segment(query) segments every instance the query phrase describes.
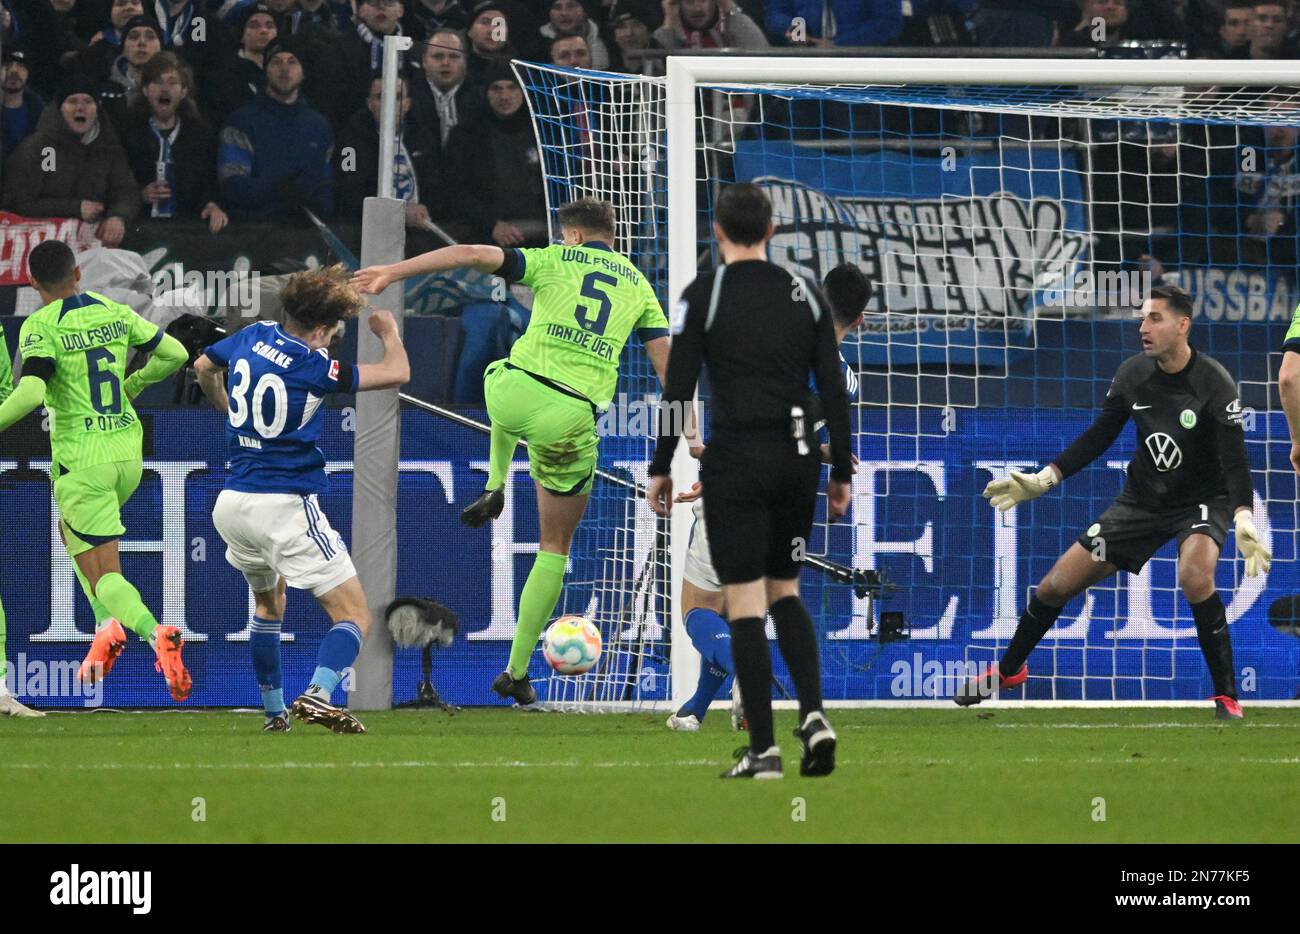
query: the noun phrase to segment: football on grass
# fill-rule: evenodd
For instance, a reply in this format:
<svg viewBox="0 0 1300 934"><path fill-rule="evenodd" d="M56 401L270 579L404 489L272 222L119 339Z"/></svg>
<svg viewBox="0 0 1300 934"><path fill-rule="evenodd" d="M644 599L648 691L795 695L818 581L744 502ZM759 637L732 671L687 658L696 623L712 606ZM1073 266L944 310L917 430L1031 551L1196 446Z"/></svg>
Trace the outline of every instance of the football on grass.
<svg viewBox="0 0 1300 934"><path fill-rule="evenodd" d="M543 638L543 652L548 663L559 673L565 675L579 675L590 671L598 661L602 648L602 640L598 629L592 621L582 616L566 615L555 620L546 631Z"/></svg>

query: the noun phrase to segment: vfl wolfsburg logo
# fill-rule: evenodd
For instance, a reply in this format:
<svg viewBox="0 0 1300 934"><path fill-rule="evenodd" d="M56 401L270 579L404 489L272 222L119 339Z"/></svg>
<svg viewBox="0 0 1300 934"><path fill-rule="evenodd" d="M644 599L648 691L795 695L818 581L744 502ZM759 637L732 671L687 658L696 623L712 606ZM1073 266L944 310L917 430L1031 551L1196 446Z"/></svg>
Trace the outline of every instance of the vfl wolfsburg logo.
<svg viewBox="0 0 1300 934"><path fill-rule="evenodd" d="M1167 472L1179 468L1182 458L1181 451L1172 437L1164 433L1154 433L1146 437L1145 444L1159 472ZM1184 412L1184 415L1191 415L1194 423L1195 418L1194 413Z"/></svg>
<svg viewBox="0 0 1300 934"><path fill-rule="evenodd" d="M1179 420L1182 427L1189 430L1194 428L1197 423L1197 417L1195 412L1189 409L1185 409L1180 413Z"/></svg>

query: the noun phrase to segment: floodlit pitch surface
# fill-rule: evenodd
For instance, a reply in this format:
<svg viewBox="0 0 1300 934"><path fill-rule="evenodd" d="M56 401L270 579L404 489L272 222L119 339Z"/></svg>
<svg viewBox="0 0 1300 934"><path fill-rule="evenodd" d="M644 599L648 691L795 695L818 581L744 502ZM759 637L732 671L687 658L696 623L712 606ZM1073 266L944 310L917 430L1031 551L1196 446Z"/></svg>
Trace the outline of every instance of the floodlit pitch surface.
<svg viewBox="0 0 1300 934"><path fill-rule="evenodd" d="M840 736L839 768L830 778L799 778L793 711L776 712L787 776L779 783L719 780L741 738L729 730L726 711L713 710L699 734L670 733L661 716L529 713L505 709L367 714L368 735L339 736L298 724L290 735L261 734L259 714L222 712L52 714L42 720L0 720L0 811L5 841L406 841L1096 841L1300 841L1300 708L1247 708L1247 721L1220 725L1210 704L1198 709L855 709L830 712Z"/></svg>

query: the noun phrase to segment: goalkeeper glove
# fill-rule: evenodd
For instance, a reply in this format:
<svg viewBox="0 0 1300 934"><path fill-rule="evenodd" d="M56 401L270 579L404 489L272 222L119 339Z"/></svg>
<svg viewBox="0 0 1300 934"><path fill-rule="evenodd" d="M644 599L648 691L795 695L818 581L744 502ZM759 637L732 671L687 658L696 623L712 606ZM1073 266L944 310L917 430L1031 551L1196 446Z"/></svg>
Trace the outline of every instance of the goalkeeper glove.
<svg viewBox="0 0 1300 934"><path fill-rule="evenodd" d="M1246 562L1246 575L1250 577L1262 572L1267 573L1271 565L1271 553L1261 542L1254 526L1251 511L1243 509L1235 514L1235 526L1237 549Z"/></svg>
<svg viewBox="0 0 1300 934"><path fill-rule="evenodd" d="M1026 501L1036 498L1055 486L1059 482L1052 466L1048 465L1036 474L1031 475L1012 470L1008 479L990 481L982 494L997 510L1004 511Z"/></svg>

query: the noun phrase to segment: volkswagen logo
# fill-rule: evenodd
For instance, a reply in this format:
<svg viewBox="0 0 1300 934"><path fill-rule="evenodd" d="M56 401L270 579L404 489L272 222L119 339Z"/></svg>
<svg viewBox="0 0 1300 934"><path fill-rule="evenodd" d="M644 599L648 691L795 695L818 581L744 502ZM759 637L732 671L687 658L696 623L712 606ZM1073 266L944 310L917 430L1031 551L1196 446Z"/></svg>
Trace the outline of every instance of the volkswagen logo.
<svg viewBox="0 0 1300 934"><path fill-rule="evenodd" d="M1167 434L1157 432L1147 436L1144 442L1159 472L1166 472L1176 469L1181 465L1182 453L1173 438Z"/></svg>

